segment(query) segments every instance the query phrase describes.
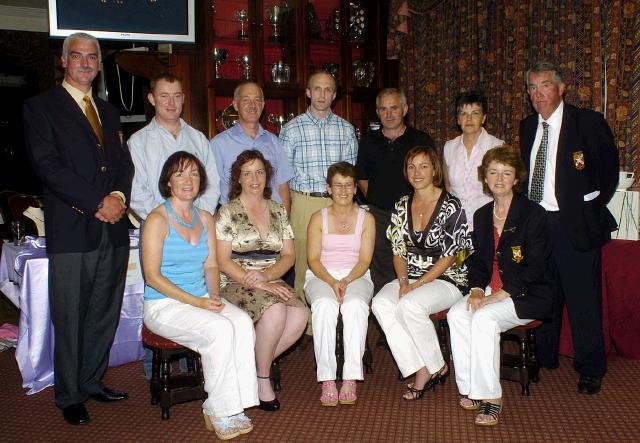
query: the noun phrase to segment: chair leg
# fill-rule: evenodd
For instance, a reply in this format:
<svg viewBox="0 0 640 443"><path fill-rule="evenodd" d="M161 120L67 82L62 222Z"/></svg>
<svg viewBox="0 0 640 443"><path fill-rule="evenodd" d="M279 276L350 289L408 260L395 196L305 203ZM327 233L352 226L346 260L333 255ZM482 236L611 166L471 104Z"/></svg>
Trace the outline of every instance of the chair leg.
<svg viewBox="0 0 640 443"><path fill-rule="evenodd" d="M539 379L539 367L536 356L536 352L535 337L534 330L527 330L527 337L529 352L529 362L530 378L533 383L538 383Z"/></svg>
<svg viewBox="0 0 640 443"><path fill-rule="evenodd" d="M170 383L169 383L171 367L170 364L170 359L169 355L165 352L161 350L161 358L162 356L161 367L160 382L161 386L160 401L162 412L162 420L168 420L170 415L169 410L171 403Z"/></svg>
<svg viewBox="0 0 640 443"><path fill-rule="evenodd" d="M342 375L344 363L344 353L343 330L343 325L342 316L339 312L338 316L336 330L336 381L342 381Z"/></svg>
<svg viewBox="0 0 640 443"><path fill-rule="evenodd" d="M528 339L528 335L526 331L519 335L520 353L520 366L519 371L520 383L522 387L522 395L530 396L529 387L529 375L528 360L529 354Z"/></svg>
<svg viewBox="0 0 640 443"><path fill-rule="evenodd" d="M278 391L282 390L281 379L281 374L279 364L279 360L277 359L272 362L271 371L270 377L273 382L274 387L274 391L278 392Z"/></svg>
<svg viewBox="0 0 640 443"><path fill-rule="evenodd" d="M158 394L158 390L160 383L160 351L156 349L152 349L152 376L149 385L150 390L151 404L156 405L159 400Z"/></svg>
<svg viewBox="0 0 640 443"><path fill-rule="evenodd" d="M365 350L363 356L363 365L365 369L365 373L368 374L373 374L373 359L372 352L369 346L368 341L365 337Z"/></svg>
<svg viewBox="0 0 640 443"><path fill-rule="evenodd" d="M446 319L438 320L438 332L443 358L446 364L449 364L451 356L450 357L449 340L449 328Z"/></svg>

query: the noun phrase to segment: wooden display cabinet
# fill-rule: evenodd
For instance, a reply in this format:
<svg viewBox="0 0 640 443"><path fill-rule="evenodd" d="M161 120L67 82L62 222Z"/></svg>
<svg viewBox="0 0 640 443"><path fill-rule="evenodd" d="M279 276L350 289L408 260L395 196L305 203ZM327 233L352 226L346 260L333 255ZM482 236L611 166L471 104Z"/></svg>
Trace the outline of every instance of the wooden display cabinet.
<svg viewBox="0 0 640 443"><path fill-rule="evenodd" d="M384 53L387 0L209 0L205 29L207 58L205 69L208 88L208 128L210 138L223 129L220 117L223 110L232 103L234 87L246 76L260 85L264 91L266 103L261 122L267 130L277 133L277 128L269 119L270 115L281 116L298 115L306 110L308 103L305 93L306 80L315 69L332 68L338 75L338 89L333 111L354 124L363 133L375 117L375 96L384 83ZM214 58L214 48L226 51L226 58L219 66L217 79ZM351 16L357 13L365 23L360 32L354 32ZM354 72L362 73L361 64L367 64L370 79L354 78ZM243 55L250 63L247 71L239 61ZM273 24L273 16L278 18L277 32ZM287 65L289 70L289 82L284 79ZM280 61L280 69L274 67Z"/></svg>

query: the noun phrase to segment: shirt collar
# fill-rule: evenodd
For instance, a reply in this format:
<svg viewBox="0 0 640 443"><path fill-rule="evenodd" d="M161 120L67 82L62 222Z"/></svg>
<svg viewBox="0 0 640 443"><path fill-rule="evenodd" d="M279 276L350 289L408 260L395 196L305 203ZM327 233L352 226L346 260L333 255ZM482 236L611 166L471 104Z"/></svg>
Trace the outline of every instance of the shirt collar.
<svg viewBox="0 0 640 443"><path fill-rule="evenodd" d="M83 100L83 96L88 95L91 99L93 103L92 92L92 88L86 93L73 86L64 79L61 85L72 97L77 104L81 106L82 109L84 109Z"/></svg>
<svg viewBox="0 0 640 443"><path fill-rule="evenodd" d="M314 116L311 110L311 107L308 107L306 113L311 121L313 123L317 125L323 124L323 122L325 122L329 123L333 117L334 114L332 112L330 108L329 110L326 118L322 119L318 119L318 118Z"/></svg>
<svg viewBox="0 0 640 443"><path fill-rule="evenodd" d="M173 138L173 135L163 126L159 123L158 122L155 116L151 119L150 125L151 129L155 129L167 132L169 135L170 133ZM186 124L182 118L179 119L180 123L180 134L184 128Z"/></svg>
<svg viewBox="0 0 640 443"><path fill-rule="evenodd" d="M250 135L245 132L245 131L239 123L237 123L227 130L233 135L243 135L245 136L253 139ZM261 124L259 123L256 139L261 136L267 131L263 128Z"/></svg>
<svg viewBox="0 0 640 443"><path fill-rule="evenodd" d="M548 123L552 128L557 129L561 127L563 114L564 103L562 100L556 109L546 121L539 113L538 116L538 125L541 125L542 121Z"/></svg>

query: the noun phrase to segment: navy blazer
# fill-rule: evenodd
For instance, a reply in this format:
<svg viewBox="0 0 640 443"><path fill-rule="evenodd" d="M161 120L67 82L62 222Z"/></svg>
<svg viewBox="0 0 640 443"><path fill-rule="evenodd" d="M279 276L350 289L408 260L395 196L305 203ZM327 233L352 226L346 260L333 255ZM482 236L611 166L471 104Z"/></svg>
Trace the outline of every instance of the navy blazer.
<svg viewBox="0 0 640 443"><path fill-rule="evenodd" d="M558 142L555 177L555 193L559 208L561 222L575 249L584 251L596 249L609 239L611 231L616 229L615 220L606 207L615 191L619 175L618 151L615 145L611 130L601 114L591 110L578 108L565 103L563 113L562 124ZM538 114L533 114L520 122L520 147L521 155L527 170L531 171L530 159L538 124ZM593 200L584 201L584 196L598 190L601 194Z"/></svg>
<svg viewBox="0 0 640 443"><path fill-rule="evenodd" d="M472 236L475 251L469 258L469 286L483 288L489 285L492 276L494 256L497 256L499 272L503 283L503 289L511 295L518 317L525 319L543 319L551 317L553 295L551 281L552 276L551 255L551 247L544 208L520 194L515 194L509 209L495 255L494 247L493 201L478 209L474 215L474 229Z"/></svg>
<svg viewBox="0 0 640 443"><path fill-rule="evenodd" d="M52 90L25 101L23 112L26 146L33 167L43 184L45 224L48 253L87 252L98 249L103 224L94 217L97 207L104 197L113 191L121 191L129 203L134 167L128 150L123 142L118 109L110 104L94 96L104 135L104 145L102 146L83 112L67 91L60 85ZM118 223L107 225L110 238L114 247L128 244L127 220L124 216Z"/></svg>

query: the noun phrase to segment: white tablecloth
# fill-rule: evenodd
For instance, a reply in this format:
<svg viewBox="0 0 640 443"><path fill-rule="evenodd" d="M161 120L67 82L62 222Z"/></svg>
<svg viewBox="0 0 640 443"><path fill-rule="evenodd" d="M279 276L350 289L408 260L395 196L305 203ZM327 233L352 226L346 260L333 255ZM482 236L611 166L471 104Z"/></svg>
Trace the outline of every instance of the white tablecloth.
<svg viewBox="0 0 640 443"><path fill-rule="evenodd" d="M2 251L2 257L0 261L0 289L20 310L19 336L16 352L16 357L23 379L23 387L29 389L28 394L33 394L53 384L54 380L53 367L53 347L54 341L53 326L50 319L48 296L48 259L31 257L26 259L21 266L16 266L16 258L21 254L29 251L29 246L15 246L10 243L4 243ZM109 366L115 366L142 359L144 353L141 338L144 284L140 276L138 250L132 248L120 320L110 353Z"/></svg>

